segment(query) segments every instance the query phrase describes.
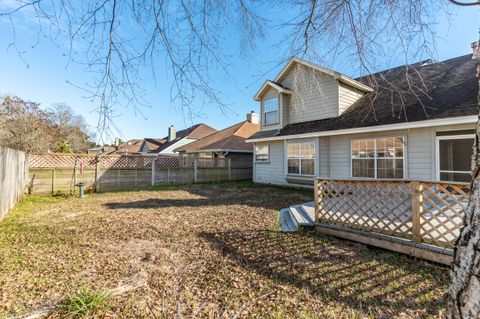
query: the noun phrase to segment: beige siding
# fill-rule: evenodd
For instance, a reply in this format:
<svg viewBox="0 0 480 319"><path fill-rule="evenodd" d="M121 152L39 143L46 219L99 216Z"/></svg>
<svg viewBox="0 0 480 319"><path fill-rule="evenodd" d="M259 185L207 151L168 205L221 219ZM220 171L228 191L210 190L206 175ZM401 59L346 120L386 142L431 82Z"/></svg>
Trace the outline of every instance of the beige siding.
<svg viewBox="0 0 480 319"><path fill-rule="evenodd" d="M297 65L288 76L281 81L281 85L288 88L294 92L290 99L288 114L288 123L295 123L334 117L338 116L338 81L331 76L307 67L301 65Z"/></svg>
<svg viewBox="0 0 480 319"><path fill-rule="evenodd" d="M262 98L260 105L260 110L261 130L264 131L276 129L280 129L282 126L281 121L282 123L282 109L283 111L281 100L279 97L278 91L274 88L270 87L265 93ZM265 126L263 101L276 97L279 98L278 104L279 106L279 123L277 124Z"/></svg>
<svg viewBox="0 0 480 319"><path fill-rule="evenodd" d="M276 142L264 143L255 143L259 145L269 144L269 163L254 163L254 182L258 183L281 184L286 184L286 181L284 177L284 141L274 141Z"/></svg>
<svg viewBox="0 0 480 319"><path fill-rule="evenodd" d="M352 105L360 98L364 95L363 92L361 92L345 84L341 83L339 83L339 114L341 114Z"/></svg>

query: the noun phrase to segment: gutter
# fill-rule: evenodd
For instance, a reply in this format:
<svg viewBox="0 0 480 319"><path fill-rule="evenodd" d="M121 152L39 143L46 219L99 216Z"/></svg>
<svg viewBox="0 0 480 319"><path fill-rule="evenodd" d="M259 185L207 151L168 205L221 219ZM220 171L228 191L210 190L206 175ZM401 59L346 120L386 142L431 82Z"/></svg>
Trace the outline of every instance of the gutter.
<svg viewBox="0 0 480 319"><path fill-rule="evenodd" d="M245 150L226 149L196 149L198 150L186 151L186 153L196 153L213 152L218 152L237 153L253 153L253 151Z"/></svg>
<svg viewBox="0 0 480 319"><path fill-rule="evenodd" d="M290 139L295 139L330 136L365 133L386 131L417 128L422 128L446 125L471 124L475 124L479 120L478 115L468 115L470 116L465 116L449 118L429 120L384 125L383 125L337 130L308 133L260 138L247 139L245 143L251 143L267 141L276 141Z"/></svg>

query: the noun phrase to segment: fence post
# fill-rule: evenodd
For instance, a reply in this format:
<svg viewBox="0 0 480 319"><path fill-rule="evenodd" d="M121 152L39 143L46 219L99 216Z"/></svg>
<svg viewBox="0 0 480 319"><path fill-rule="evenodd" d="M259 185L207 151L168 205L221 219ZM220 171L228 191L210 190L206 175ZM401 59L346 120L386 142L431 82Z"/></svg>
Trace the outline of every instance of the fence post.
<svg viewBox="0 0 480 319"><path fill-rule="evenodd" d="M156 159L153 159L151 165L151 186L154 186L155 184L155 165Z"/></svg>
<svg viewBox="0 0 480 319"><path fill-rule="evenodd" d="M228 180L231 181L231 158L228 158Z"/></svg>
<svg viewBox="0 0 480 319"><path fill-rule="evenodd" d="M194 183L198 182L197 181L197 158L194 158L193 164L194 168L193 166L194 170Z"/></svg>
<svg viewBox="0 0 480 319"><path fill-rule="evenodd" d="M52 195L55 195L55 176L56 178L55 173L55 168L53 168L52 171L52 176L51 191Z"/></svg>
<svg viewBox="0 0 480 319"><path fill-rule="evenodd" d="M413 240L417 242L421 242L420 223L421 204L422 200L422 193L421 195L422 187L422 183L414 181L410 183L411 193L412 199L412 230Z"/></svg>
<svg viewBox="0 0 480 319"><path fill-rule="evenodd" d="M100 159L98 156L95 163L95 193L100 192Z"/></svg>

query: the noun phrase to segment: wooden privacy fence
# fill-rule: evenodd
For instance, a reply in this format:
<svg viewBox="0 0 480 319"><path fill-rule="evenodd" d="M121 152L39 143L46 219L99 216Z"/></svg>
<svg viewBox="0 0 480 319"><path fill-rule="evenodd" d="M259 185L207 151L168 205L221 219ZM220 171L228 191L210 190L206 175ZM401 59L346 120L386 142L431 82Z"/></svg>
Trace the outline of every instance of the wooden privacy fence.
<svg viewBox="0 0 480 319"><path fill-rule="evenodd" d="M77 183L84 183L87 190L99 192L144 188L156 185L175 183L187 183L244 180L252 178L252 162L243 160L182 157L161 157L126 155L110 155L100 156L84 154L29 154L29 193L74 193Z"/></svg>
<svg viewBox="0 0 480 319"><path fill-rule="evenodd" d="M8 211L14 207L24 193L24 189L27 171L27 157L25 152L12 149L0 146L0 220L4 218Z"/></svg>
<svg viewBox="0 0 480 319"><path fill-rule="evenodd" d="M452 248L460 232L463 222L464 214L469 202L469 183L452 183L421 181L397 180L351 180L317 179L315 183L315 218L320 223L340 226L398 237L445 248Z"/></svg>

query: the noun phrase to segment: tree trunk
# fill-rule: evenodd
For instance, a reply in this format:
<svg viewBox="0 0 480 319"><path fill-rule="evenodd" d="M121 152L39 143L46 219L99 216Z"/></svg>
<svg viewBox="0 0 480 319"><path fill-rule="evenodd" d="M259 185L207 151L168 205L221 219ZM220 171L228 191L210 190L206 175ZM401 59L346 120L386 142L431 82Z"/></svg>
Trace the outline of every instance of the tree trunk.
<svg viewBox="0 0 480 319"><path fill-rule="evenodd" d="M448 299L447 318L480 318L480 155L479 137L480 131L480 116L477 124L474 148L474 156L475 166L472 180L470 204L466 212L464 223L460 236L456 244L454 259L454 266L451 275L451 280L448 292ZM477 67L477 77L480 77L480 52L477 43L473 43L472 47L474 51L474 56L479 64ZM479 79L478 108L480 115L480 81Z"/></svg>

